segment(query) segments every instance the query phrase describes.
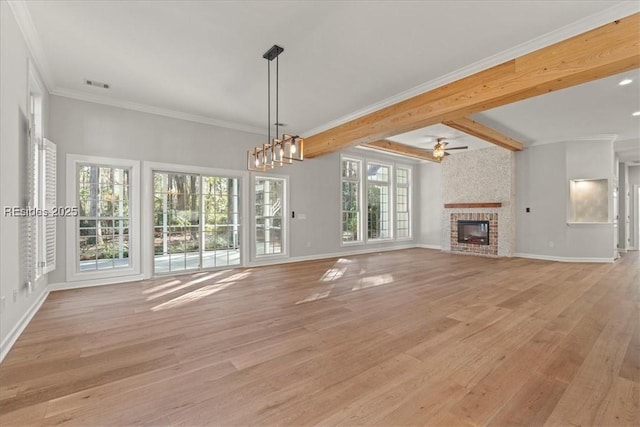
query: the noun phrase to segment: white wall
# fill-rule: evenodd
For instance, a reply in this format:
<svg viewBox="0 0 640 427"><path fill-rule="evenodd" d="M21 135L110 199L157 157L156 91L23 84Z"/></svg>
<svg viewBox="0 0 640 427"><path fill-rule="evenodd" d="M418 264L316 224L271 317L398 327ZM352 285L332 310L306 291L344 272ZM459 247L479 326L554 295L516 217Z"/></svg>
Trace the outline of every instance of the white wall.
<svg viewBox="0 0 640 427"><path fill-rule="evenodd" d="M628 170L628 181L631 192L630 203L630 218L631 216L629 234L631 238L631 247L637 250L640 249L640 233L638 219L640 218L638 194L638 189L640 186L640 165L629 165Z"/></svg>
<svg viewBox="0 0 640 427"><path fill-rule="evenodd" d="M613 214L613 200L611 196L614 176L614 158L612 141L593 141L571 141L530 147L516 154L516 252L520 255L572 260L609 260L613 259L614 233L613 224L609 223L594 225L568 225L569 193L569 179L608 179L610 184L610 213ZM530 212L526 213L526 208L530 208Z"/></svg>
<svg viewBox="0 0 640 427"><path fill-rule="evenodd" d="M0 1L0 9L0 109L0 205L3 209L3 213L0 217L0 295L4 300L0 315L0 360L25 323L23 321L46 293L47 289L46 277L30 295L25 286L24 257L20 255L24 248L24 244L20 237L21 219L4 216L4 207L23 206L25 194L25 164L26 160L28 116L27 103L28 95L29 53L19 28L6 1ZM44 136L48 136L47 120L45 115L43 126ZM45 93L43 101L46 110L48 97ZM17 297L14 302L13 292L17 290Z"/></svg>
<svg viewBox="0 0 640 427"><path fill-rule="evenodd" d="M66 200L66 154L78 154L237 170L246 170L246 150L264 141L264 136L150 114L56 96L51 96L50 121L51 137L58 146L58 167L59 173L58 200ZM277 169L273 173L289 175L290 179L290 210L294 210L297 218L302 213L306 214L306 220L296 219L290 221L290 257L311 257L349 252L381 249L396 246L395 242L357 246L342 246L340 240L340 155L336 153ZM51 277L50 283L64 283L66 274L64 270L66 251L66 223L59 220L57 258L59 267ZM360 157L375 158L391 163L411 164L416 162L362 150L356 150L352 153ZM418 193L419 185L414 185L414 198ZM249 227L249 219L245 218L242 223ZM413 241L396 243L409 246ZM417 162L414 171L417 177Z"/></svg>
<svg viewBox="0 0 640 427"><path fill-rule="evenodd" d="M420 165L418 174L420 186L419 203L419 220L420 230L418 240L419 244L435 248L441 248L441 237L443 208L442 187L442 168L440 164L431 162L427 162Z"/></svg>
<svg viewBox="0 0 640 427"><path fill-rule="evenodd" d="M631 192L628 181L628 166L624 163L618 163L618 186L619 190L618 207L618 236L619 248L625 250L628 245L626 236L629 231L629 227L627 223L627 217L628 201L631 201L627 199Z"/></svg>

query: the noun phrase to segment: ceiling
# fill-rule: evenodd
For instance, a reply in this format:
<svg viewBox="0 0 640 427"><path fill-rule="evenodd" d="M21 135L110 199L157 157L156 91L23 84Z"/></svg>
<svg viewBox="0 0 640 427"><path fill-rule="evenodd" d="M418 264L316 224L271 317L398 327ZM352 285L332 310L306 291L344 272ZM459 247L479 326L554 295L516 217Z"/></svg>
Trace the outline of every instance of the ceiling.
<svg viewBox="0 0 640 427"><path fill-rule="evenodd" d="M474 64L489 65L518 47L550 44L559 33L565 38L582 25L589 25L620 10L626 15L639 8L637 2L579 1L342 1L247 1L229 2L207 1L44 1L12 2L23 10L19 21L37 55L38 64L51 93L142 110L266 134L267 63L261 55L275 43L286 48L280 59L280 121L287 124L286 130L297 133L325 128L390 101L406 98L414 91L466 70L471 72ZM599 134L618 135L617 139L638 141L640 118L631 116L631 112L640 110L639 72L626 73L634 78L633 84L619 88L620 75L483 112L472 117L528 144ZM452 137L451 146L462 145L478 148L489 144L439 125L389 139L424 147L426 135ZM108 90L84 85L84 78L111 84Z"/></svg>
<svg viewBox="0 0 640 427"><path fill-rule="evenodd" d="M467 146L469 150L479 149L491 147L495 145L442 124L435 125L394 136L388 139L400 143L426 149L432 149L436 143L436 138L443 138L449 143L447 148ZM456 151L451 151L450 154L455 154L463 151L458 150Z"/></svg>

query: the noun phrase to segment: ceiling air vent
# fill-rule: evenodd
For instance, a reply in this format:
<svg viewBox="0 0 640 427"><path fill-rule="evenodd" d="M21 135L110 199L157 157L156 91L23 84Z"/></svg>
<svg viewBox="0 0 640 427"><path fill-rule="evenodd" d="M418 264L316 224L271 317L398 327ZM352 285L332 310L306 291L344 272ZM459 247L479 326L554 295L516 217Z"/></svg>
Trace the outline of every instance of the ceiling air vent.
<svg viewBox="0 0 640 427"><path fill-rule="evenodd" d="M109 89L110 85L106 83L100 82L98 81L85 79L84 81L86 85L98 87L98 88Z"/></svg>

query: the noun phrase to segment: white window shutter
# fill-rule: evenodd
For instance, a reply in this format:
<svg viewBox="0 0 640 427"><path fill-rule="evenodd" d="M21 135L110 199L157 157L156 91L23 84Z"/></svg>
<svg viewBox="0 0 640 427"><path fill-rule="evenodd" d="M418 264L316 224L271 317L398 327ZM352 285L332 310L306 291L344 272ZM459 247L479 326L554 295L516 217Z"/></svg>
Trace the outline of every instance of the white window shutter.
<svg viewBox="0 0 640 427"><path fill-rule="evenodd" d="M26 245L25 251L26 259L26 279L28 283L34 283L38 275L37 256L38 244L37 224L38 218L34 215L30 215L21 218L24 236L23 239ZM34 121L32 118L28 132L28 150L27 181L27 193L24 202L26 208L31 209L38 206L37 202L38 160L38 141L35 134L35 128Z"/></svg>
<svg viewBox="0 0 640 427"><path fill-rule="evenodd" d="M44 185L45 195L44 193L45 208L51 213L57 205L56 196L56 186L57 182L56 165L56 144L50 141L45 138L43 142L44 150L44 160L45 166L44 171ZM55 270L56 258L56 217L50 216L45 217L44 232L44 243L43 247L44 255L44 274Z"/></svg>

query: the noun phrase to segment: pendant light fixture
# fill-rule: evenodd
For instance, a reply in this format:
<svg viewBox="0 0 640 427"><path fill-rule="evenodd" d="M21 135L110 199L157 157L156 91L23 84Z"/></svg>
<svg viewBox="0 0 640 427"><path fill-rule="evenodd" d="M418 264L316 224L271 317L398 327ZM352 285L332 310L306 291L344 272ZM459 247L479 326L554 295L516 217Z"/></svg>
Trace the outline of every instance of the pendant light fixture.
<svg viewBox="0 0 640 427"><path fill-rule="evenodd" d="M283 133L282 137L278 139L279 127L283 125L279 121L279 66L278 57L284 50L282 47L275 45L264 53L263 58L267 59L268 71L268 136L267 143L253 148L247 151L247 169L251 171L264 171L268 169L282 166L285 164L290 164L294 161L302 161L304 158L304 139L296 135ZM271 139L271 64L274 59L276 60L275 117L275 137Z"/></svg>

